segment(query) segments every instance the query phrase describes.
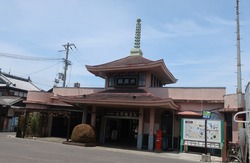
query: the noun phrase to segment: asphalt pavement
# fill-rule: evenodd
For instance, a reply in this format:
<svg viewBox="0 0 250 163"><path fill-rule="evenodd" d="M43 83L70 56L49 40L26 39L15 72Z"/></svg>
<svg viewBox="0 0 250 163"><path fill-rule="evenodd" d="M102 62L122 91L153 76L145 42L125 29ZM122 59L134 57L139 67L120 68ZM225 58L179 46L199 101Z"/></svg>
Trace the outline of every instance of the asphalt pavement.
<svg viewBox="0 0 250 163"><path fill-rule="evenodd" d="M181 160L186 161L194 161L201 162L202 154L190 153L169 152L152 152L140 150L138 150L122 149L109 147L101 146L96 146L95 149L106 151L116 152L129 154L133 154L157 157L164 158L169 158ZM59 143L61 144L67 140L65 138L49 137L39 138L41 137L31 137L29 138L24 138L26 139L30 139L33 141L40 141L48 143ZM15 135L15 133L11 132L4 132L6 133L1 133L1 138L2 136L6 137L11 138L16 138ZM215 156L211 156L211 162L222 162L222 158L220 157Z"/></svg>

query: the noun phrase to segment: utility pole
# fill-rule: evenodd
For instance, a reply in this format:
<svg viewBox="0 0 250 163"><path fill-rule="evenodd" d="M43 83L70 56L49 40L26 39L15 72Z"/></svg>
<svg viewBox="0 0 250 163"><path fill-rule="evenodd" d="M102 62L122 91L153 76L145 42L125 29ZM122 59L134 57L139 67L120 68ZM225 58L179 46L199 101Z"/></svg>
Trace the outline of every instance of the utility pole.
<svg viewBox="0 0 250 163"><path fill-rule="evenodd" d="M236 22L237 44L237 99L238 111L242 111L243 109L243 101L242 86L241 69L241 58L240 41L240 30L239 11L239 0L236 0ZM243 124L242 123L238 123L238 128L243 128ZM243 117L239 117L241 121L242 119L243 121Z"/></svg>
<svg viewBox="0 0 250 163"><path fill-rule="evenodd" d="M72 45L75 49L77 47L75 45L71 43L68 43L64 45L61 45L65 48L66 52L66 56L64 69L63 82L63 86L64 88L66 84L67 72L68 66L72 64L71 63L68 59L69 52L69 48L73 49L72 48Z"/></svg>
<svg viewBox="0 0 250 163"><path fill-rule="evenodd" d="M241 70L241 56L240 52L241 54L240 47L240 31L239 14L239 0L236 0L236 28L237 32L236 30L237 36L237 86L238 102L238 108L242 108L243 107L242 104L242 87Z"/></svg>

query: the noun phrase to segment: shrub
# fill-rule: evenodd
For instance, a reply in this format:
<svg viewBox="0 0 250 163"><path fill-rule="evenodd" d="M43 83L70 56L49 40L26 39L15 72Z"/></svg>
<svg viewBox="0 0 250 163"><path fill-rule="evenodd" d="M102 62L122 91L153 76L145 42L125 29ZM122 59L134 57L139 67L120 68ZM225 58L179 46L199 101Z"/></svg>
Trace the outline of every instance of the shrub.
<svg viewBox="0 0 250 163"><path fill-rule="evenodd" d="M36 112L31 113L27 114L26 113L27 118L26 125L26 131L25 135L29 137L30 136L38 136L38 138L41 134L41 122L40 113Z"/></svg>
<svg viewBox="0 0 250 163"><path fill-rule="evenodd" d="M72 142L83 143L95 143L96 139L95 131L94 131L93 127L87 124L80 124L76 126L75 126L72 132L71 139Z"/></svg>

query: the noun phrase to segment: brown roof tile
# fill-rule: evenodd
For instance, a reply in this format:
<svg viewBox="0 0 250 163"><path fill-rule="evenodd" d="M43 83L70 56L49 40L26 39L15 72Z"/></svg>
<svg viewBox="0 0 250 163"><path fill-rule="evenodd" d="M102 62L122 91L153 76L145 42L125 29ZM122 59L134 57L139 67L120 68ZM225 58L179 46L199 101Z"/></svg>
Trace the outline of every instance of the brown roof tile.
<svg viewBox="0 0 250 163"><path fill-rule="evenodd" d="M179 106L174 103L171 98L164 99L153 95L144 91L131 92L130 90L126 91L124 90L120 92L116 90L117 91L103 91L101 92L78 96L64 96L56 95L60 98L59 99L67 103L74 104L72 105L79 104L99 105L104 106L104 105L109 106L130 106L134 107L138 106L149 107L162 107L171 108L177 110L179 109Z"/></svg>
<svg viewBox="0 0 250 163"><path fill-rule="evenodd" d="M139 64L146 64L154 62L154 61L149 60L141 56L129 56L124 58L123 58L110 62L107 63L94 66L92 67L101 67L99 68L104 67L102 68L106 67L105 68L109 67L122 66L136 65Z"/></svg>

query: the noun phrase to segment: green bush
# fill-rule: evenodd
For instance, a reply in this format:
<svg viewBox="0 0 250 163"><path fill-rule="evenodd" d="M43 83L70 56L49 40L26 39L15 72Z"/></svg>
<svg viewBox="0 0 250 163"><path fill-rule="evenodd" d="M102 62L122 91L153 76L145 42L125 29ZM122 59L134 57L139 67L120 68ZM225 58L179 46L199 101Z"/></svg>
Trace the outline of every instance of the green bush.
<svg viewBox="0 0 250 163"><path fill-rule="evenodd" d="M80 124L76 126L75 126L72 132L71 139L72 142L83 143L95 143L96 139L96 135L94 130L93 127L87 124Z"/></svg>
<svg viewBox="0 0 250 163"><path fill-rule="evenodd" d="M25 125L26 129L25 136L28 137L39 137L41 136L41 132L42 126L41 117L40 113L36 112L31 112L33 113L27 113L26 116L27 116L26 119L26 123Z"/></svg>
<svg viewBox="0 0 250 163"><path fill-rule="evenodd" d="M33 114L33 115L30 120L30 125L31 135L34 136L39 136L40 134L41 125L40 122L40 115L38 114Z"/></svg>

